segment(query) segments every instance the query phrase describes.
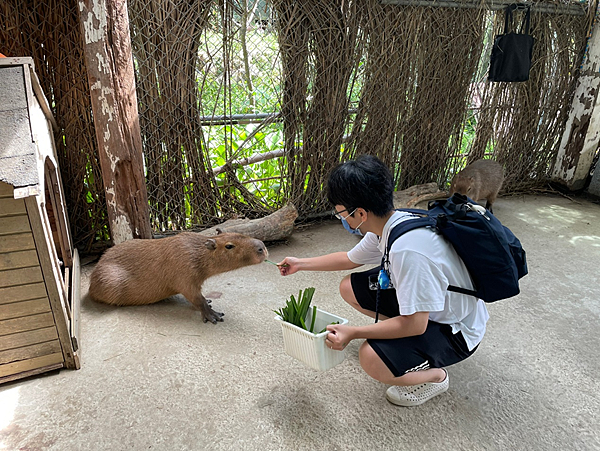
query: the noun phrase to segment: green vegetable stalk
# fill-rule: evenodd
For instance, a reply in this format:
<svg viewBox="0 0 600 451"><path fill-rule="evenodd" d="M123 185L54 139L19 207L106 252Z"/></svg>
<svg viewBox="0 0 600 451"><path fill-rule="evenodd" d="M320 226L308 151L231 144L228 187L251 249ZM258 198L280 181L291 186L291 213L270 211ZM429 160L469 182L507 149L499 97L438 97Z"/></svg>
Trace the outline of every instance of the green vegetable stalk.
<svg viewBox="0 0 600 451"><path fill-rule="evenodd" d="M286 301L286 306L278 310L273 311L277 314L285 321L295 325L311 332L313 332L316 315L316 307L313 307L313 312L312 319L309 330L306 326L305 321L314 294L315 288L311 287L299 291L298 300L292 294L289 300Z"/></svg>
<svg viewBox="0 0 600 451"><path fill-rule="evenodd" d="M314 294L315 288L311 287L299 291L298 300L291 294L290 299L286 301L286 306L278 310L273 311L282 318L282 320L286 321L312 333L316 333L314 331L315 322L317 314L317 307L313 305L312 318L309 329L306 326L305 321ZM318 333L326 332L326 326L325 328ZM339 322L334 322L333 324L339 324Z"/></svg>

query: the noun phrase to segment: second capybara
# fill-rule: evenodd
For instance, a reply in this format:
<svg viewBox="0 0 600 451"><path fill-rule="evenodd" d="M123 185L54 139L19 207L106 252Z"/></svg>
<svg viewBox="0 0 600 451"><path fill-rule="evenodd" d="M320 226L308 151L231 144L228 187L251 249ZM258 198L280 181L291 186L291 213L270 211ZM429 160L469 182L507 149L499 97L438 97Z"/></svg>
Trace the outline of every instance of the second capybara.
<svg viewBox="0 0 600 451"><path fill-rule="evenodd" d="M456 174L452 180L450 190L450 194L459 193L467 196L475 201L485 198L486 202L485 207L492 212L492 206L496 199L503 182L504 177L502 165L493 160L487 159L480 159L470 164L464 169Z"/></svg>
<svg viewBox="0 0 600 451"><path fill-rule="evenodd" d="M150 304L180 293L201 312L204 322L210 321L214 323L222 320L223 314L215 311L201 292L204 281L212 276L247 266L261 263L268 257L268 252L263 242L245 235L234 233L221 233L211 237L191 232L184 232L174 236L158 239L135 239L118 244L105 252L91 274L90 279L89 295L94 300L108 304L121 306Z"/></svg>

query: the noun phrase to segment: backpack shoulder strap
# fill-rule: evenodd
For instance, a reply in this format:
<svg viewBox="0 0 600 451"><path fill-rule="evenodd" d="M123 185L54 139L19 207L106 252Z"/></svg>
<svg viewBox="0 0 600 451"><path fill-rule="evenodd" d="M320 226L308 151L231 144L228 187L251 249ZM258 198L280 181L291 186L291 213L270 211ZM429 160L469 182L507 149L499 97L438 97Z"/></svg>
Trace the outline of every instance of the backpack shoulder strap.
<svg viewBox="0 0 600 451"><path fill-rule="evenodd" d="M408 232L417 228L424 227L431 227L435 228L436 222L437 222L435 218L430 216L427 216L405 221L393 227L389 234L387 246L387 252L389 253L392 245L399 237ZM471 290L459 287L450 284L446 290L450 291L473 296L477 297L475 290ZM427 215L428 212L424 210L412 209L400 209L398 210L416 214L423 214Z"/></svg>
<svg viewBox="0 0 600 451"><path fill-rule="evenodd" d="M400 208L395 210L398 211L410 213L418 215L426 215L428 214L428 210L419 209L405 208Z"/></svg>
<svg viewBox="0 0 600 451"><path fill-rule="evenodd" d="M401 236L406 233L417 228L426 227L435 227L435 220L428 216L423 217L407 220L402 222L391 229L388 238L387 247L388 253L391 248L392 244ZM400 210L402 211L426 213L428 212L421 210L415 210L411 211L405 210Z"/></svg>
<svg viewBox="0 0 600 451"><path fill-rule="evenodd" d="M392 245L398 238L409 231L417 228L431 226L435 225L435 221L428 216L423 217L418 217L414 219L406 220L393 227L390 231L384 254L382 258L380 271L384 271L385 263ZM377 323L379 315L380 287L378 283L376 298L375 319L375 323ZM399 209L399 211L405 211L410 213L423 214L427 214L427 212L423 210L419 210Z"/></svg>
<svg viewBox="0 0 600 451"><path fill-rule="evenodd" d="M462 294L469 295L473 296L477 298L477 292L474 290L467 289L459 287L453 285L449 285L447 289L449 291L450 291Z"/></svg>

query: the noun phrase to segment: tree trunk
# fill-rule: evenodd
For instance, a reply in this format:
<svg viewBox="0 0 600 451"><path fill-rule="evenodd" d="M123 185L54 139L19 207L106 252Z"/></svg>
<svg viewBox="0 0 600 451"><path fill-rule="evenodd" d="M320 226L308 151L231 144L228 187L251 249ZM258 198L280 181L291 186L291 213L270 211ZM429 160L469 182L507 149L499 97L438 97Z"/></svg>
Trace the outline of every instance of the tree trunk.
<svg viewBox="0 0 600 451"><path fill-rule="evenodd" d="M85 45L85 54L99 155L106 197L111 236L115 244L134 238L151 238L152 234L149 219L148 201L144 175L140 128L139 123L127 9L126 0L79 0L81 22Z"/></svg>

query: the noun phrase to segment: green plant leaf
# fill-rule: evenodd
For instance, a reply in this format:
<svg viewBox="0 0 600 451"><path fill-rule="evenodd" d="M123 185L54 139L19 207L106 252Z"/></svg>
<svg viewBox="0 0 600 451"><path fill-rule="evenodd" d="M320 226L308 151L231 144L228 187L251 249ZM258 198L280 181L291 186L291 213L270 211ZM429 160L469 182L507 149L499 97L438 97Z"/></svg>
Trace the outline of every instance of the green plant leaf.
<svg viewBox="0 0 600 451"><path fill-rule="evenodd" d="M316 288L312 287L299 291L297 301L294 295L291 295L289 300L286 301L286 306L275 312L285 321L300 327L305 330L309 330L306 326L305 320ZM310 331L314 330L314 322L316 318L316 307L314 307L311 327Z"/></svg>
<svg viewBox="0 0 600 451"><path fill-rule="evenodd" d="M313 306L312 319L310 329L311 334L314 330L314 328L317 312L317 307L315 306Z"/></svg>

